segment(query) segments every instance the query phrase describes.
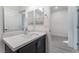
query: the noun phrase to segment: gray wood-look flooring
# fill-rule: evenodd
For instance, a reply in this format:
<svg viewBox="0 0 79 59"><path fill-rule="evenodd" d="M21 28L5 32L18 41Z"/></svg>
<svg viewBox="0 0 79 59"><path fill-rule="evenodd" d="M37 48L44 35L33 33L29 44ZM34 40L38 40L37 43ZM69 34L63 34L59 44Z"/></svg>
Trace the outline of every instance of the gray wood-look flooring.
<svg viewBox="0 0 79 59"><path fill-rule="evenodd" d="M68 44L63 42L64 41L68 40L68 39L64 37L56 36L52 35L51 38L49 46L49 50L48 48L50 54L51 53L78 53L79 51L72 49L74 48L68 47Z"/></svg>

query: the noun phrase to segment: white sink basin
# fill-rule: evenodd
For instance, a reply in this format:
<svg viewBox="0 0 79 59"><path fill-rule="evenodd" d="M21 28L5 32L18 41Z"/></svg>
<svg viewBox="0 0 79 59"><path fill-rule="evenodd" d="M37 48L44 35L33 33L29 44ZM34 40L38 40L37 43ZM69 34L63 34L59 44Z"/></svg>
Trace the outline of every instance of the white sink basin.
<svg viewBox="0 0 79 59"><path fill-rule="evenodd" d="M33 32L29 32L25 34L24 35L24 36L29 37L36 36L40 34Z"/></svg>

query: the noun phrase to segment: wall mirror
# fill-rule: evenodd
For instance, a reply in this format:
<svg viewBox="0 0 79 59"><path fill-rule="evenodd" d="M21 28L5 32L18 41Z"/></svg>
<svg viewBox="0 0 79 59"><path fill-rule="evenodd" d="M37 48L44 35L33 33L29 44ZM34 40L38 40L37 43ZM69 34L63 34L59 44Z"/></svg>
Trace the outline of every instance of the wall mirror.
<svg viewBox="0 0 79 59"><path fill-rule="evenodd" d="M4 33L9 32L16 31L20 31L24 30L24 23L26 19L25 12L26 10L19 6L4 6L3 8L4 12L3 10L4 17L3 22L3 31Z"/></svg>
<svg viewBox="0 0 79 59"><path fill-rule="evenodd" d="M44 15L45 17L44 12L44 7L38 7L40 6L32 7L30 6L26 12L27 14L28 23L27 30L30 31L43 31L38 28L43 28L45 24L44 23Z"/></svg>
<svg viewBox="0 0 79 59"><path fill-rule="evenodd" d="M44 8L40 7L41 8L35 8L35 9L30 11L27 13L28 17L28 24L31 25L44 25Z"/></svg>

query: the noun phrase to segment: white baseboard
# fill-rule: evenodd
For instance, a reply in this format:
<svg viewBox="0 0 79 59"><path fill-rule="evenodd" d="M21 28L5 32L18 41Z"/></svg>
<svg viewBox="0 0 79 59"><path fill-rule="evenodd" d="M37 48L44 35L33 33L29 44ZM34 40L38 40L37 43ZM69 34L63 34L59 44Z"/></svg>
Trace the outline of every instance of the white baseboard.
<svg viewBox="0 0 79 59"><path fill-rule="evenodd" d="M52 34L50 35L58 37L68 38L68 36L64 36Z"/></svg>

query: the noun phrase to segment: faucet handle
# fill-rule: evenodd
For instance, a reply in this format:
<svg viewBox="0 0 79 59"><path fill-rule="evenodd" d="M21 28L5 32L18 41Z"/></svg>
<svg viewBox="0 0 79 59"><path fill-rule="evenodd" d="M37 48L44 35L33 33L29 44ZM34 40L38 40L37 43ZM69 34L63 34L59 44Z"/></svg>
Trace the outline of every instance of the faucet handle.
<svg viewBox="0 0 79 59"><path fill-rule="evenodd" d="M24 31L27 31L27 28L24 28Z"/></svg>

